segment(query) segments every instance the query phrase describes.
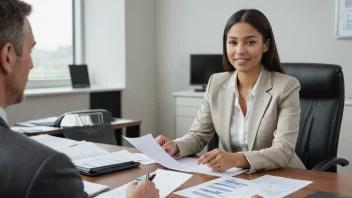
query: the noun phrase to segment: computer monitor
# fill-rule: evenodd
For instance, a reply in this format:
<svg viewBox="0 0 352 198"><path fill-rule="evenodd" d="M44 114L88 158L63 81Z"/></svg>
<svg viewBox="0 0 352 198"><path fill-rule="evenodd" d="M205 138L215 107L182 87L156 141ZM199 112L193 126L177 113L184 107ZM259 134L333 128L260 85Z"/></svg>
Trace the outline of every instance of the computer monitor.
<svg viewBox="0 0 352 198"><path fill-rule="evenodd" d="M193 85L203 85L202 89L197 89L194 91L205 91L206 87L206 86L211 75L215 73L223 72L223 66L222 55L220 54L191 54L190 68L191 72L190 79L190 84Z"/></svg>

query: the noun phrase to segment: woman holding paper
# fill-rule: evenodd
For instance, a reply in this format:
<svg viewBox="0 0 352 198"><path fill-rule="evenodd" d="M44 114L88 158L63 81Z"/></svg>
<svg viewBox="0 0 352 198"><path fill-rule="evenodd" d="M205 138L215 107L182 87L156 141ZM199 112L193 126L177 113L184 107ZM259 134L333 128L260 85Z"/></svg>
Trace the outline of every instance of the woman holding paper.
<svg viewBox="0 0 352 198"><path fill-rule="evenodd" d="M198 164L206 164L215 171L222 172L233 167L248 168L250 173L286 167L305 168L303 164L295 153L295 146L297 139L299 127L300 111L299 96L300 84L296 79L285 74L281 66L271 25L263 13L254 9L249 10L241 10L232 15L226 24L223 36L223 61L226 72L211 75L200 109L187 135L173 141L163 136L156 137L157 142L172 156L179 157L198 153L206 146L216 132L219 137L219 148L205 154L198 159Z"/></svg>

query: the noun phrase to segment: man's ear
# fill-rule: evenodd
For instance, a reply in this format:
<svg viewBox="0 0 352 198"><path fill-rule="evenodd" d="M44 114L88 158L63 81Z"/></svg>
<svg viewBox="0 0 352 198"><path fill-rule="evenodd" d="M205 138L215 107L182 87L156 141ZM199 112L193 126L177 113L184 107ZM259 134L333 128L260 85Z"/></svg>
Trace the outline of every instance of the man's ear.
<svg viewBox="0 0 352 198"><path fill-rule="evenodd" d="M267 52L269 49L270 43L271 45L271 40L270 39L266 39L268 40L264 43L263 52Z"/></svg>
<svg viewBox="0 0 352 198"><path fill-rule="evenodd" d="M14 47L11 43L7 42L2 48L0 52L0 66L2 71L6 74L12 73L11 72L12 70L12 66L16 60L16 52Z"/></svg>

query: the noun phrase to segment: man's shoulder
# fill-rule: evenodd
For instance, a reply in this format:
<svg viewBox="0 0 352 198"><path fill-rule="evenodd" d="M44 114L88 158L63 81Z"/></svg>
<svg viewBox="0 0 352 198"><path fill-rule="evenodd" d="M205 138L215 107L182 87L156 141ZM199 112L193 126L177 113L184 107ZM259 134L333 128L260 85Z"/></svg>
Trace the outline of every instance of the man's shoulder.
<svg viewBox="0 0 352 198"><path fill-rule="evenodd" d="M0 196L10 194L16 197L32 197L41 194L41 192L61 191L65 189L71 189L73 193L84 194L82 187L82 182L78 173L71 161L67 156L54 150L31 139L22 134L14 132L7 128L0 126L0 156L2 163L0 163L0 183L5 185L0 185ZM62 184L67 183L62 188L51 186L45 186L54 183ZM65 175L64 178L61 176Z"/></svg>
<svg viewBox="0 0 352 198"><path fill-rule="evenodd" d="M58 152L22 134L13 131L7 128L0 126L0 157L2 161L7 161L7 163L1 163L0 166L1 169L12 170L16 173L21 173L24 168L27 172L26 176L31 174L28 172L34 172L47 160L51 157L57 155L63 155Z"/></svg>
<svg viewBox="0 0 352 198"><path fill-rule="evenodd" d="M54 153L58 152L54 150L20 133L15 132L9 129L2 126L0 126L0 148L1 148L15 154L17 152L30 154L31 153L35 153L39 158L42 157L48 156Z"/></svg>

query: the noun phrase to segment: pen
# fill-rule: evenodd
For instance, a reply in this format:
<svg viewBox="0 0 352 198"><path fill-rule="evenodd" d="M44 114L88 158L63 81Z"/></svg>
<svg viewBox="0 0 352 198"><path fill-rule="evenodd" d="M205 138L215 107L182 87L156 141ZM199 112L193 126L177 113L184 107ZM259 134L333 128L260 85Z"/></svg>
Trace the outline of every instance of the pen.
<svg viewBox="0 0 352 198"><path fill-rule="evenodd" d="M155 172L152 176L148 177L149 181L151 181L155 178L156 174Z"/></svg>

